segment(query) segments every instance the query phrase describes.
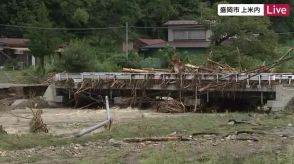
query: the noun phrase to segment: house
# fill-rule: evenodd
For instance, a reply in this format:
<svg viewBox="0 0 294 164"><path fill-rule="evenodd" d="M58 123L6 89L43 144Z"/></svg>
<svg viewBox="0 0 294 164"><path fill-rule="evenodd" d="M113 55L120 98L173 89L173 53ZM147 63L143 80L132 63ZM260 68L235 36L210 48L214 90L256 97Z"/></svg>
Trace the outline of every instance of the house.
<svg viewBox="0 0 294 164"><path fill-rule="evenodd" d="M9 62L16 67L23 68L31 65L35 65L35 59L30 53L30 51L27 44L29 40L28 39L18 38L0 38L0 66L3 66Z"/></svg>
<svg viewBox="0 0 294 164"><path fill-rule="evenodd" d="M172 20L162 24L167 27L168 35L168 40L164 42L160 39L139 39L139 42L146 43L144 44L140 44L139 49L142 50L147 50L165 48L163 47L169 46L173 47L177 49L205 49L209 47L211 43L210 38L212 34L211 30L207 29L204 25L196 21L192 20Z"/></svg>
<svg viewBox="0 0 294 164"><path fill-rule="evenodd" d="M208 48L210 45L210 40L211 34L212 36L211 30L207 29L204 25L197 22L198 21L190 20L172 20L174 21L169 21L163 24L168 27L168 41L169 45L175 48Z"/></svg>
<svg viewBox="0 0 294 164"><path fill-rule="evenodd" d="M165 41L161 39L146 39L141 38L137 39L134 43L134 49L136 50L140 50L142 51L150 49L148 47L156 45L159 45L166 44L166 41ZM144 47L147 47L145 50Z"/></svg>

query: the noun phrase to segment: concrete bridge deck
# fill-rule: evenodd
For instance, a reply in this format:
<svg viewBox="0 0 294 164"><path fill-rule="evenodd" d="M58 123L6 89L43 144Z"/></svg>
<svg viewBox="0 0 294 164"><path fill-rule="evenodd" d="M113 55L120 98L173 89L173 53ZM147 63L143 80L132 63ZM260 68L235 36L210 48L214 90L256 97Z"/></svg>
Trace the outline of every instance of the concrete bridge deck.
<svg viewBox="0 0 294 164"><path fill-rule="evenodd" d="M284 85L290 86L294 78L294 73L185 73L179 74L162 72L148 73L132 73L110 72L86 72L84 73L62 73L56 74L53 80L57 83L59 82L71 80L74 84L74 89L78 90L82 87L84 82L88 80L92 84L86 84L93 90L90 92L100 92L98 94L107 94L111 97L120 96L124 97L125 95L135 96L162 95L161 92L169 93L168 95L178 98L179 95L183 98L190 102L194 102L195 97L208 102L208 98L215 98L227 95L227 97L238 97L241 99L259 98L259 103L262 105L268 104L269 106L283 108L291 101L294 96L293 90ZM55 86L60 89L66 89L67 87L62 83ZM116 82L123 82L118 87ZM99 85L93 84L98 81ZM283 97L278 97L283 94Z"/></svg>

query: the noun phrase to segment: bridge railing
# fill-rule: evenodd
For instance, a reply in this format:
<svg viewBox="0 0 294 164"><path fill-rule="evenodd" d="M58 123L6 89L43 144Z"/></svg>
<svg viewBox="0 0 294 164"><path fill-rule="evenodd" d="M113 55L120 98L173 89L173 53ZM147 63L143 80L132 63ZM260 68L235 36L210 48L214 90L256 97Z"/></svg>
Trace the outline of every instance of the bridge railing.
<svg viewBox="0 0 294 164"><path fill-rule="evenodd" d="M60 81L69 79L73 79L75 82L79 82L85 79L106 79L129 80L144 80L148 79L161 80L178 80L176 79L191 80L195 79L204 80L209 80L213 81L222 80L234 80L238 81L247 80L257 81L288 80L294 80L294 73L262 73L258 74L252 73L248 74L244 73L240 74L232 73L225 74L217 73L213 74L209 73L185 73L181 74L171 73L131 73L109 72L86 72L84 73L60 73L55 75L54 81Z"/></svg>

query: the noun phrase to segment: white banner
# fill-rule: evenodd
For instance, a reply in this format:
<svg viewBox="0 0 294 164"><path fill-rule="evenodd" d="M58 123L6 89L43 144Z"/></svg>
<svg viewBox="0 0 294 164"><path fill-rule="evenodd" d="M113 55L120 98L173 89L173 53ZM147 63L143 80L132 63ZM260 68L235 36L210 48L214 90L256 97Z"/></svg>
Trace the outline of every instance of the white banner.
<svg viewBox="0 0 294 164"><path fill-rule="evenodd" d="M218 7L218 15L221 16L264 16L264 4L219 4Z"/></svg>

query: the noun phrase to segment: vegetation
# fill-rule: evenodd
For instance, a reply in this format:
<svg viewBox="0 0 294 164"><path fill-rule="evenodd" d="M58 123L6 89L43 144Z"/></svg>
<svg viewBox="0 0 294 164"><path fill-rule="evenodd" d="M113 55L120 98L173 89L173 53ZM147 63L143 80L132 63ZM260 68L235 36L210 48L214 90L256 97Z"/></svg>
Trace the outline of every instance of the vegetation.
<svg viewBox="0 0 294 164"><path fill-rule="evenodd" d="M221 17L217 16L216 9L217 3L245 3L241 0L229 0L220 2L211 0L206 1L196 0L154 0L150 1L140 0L110 0L112 1L77 0L73 3L68 0L53 0L49 1L41 0L21 0L15 1L3 0L0 2L1 26L0 35L10 37L27 37L31 39L30 46L32 52L39 60L41 72L44 72L44 62L46 58L53 55L58 46L63 45L70 45L74 50L67 49L65 53L69 53L77 50L77 43L74 47L71 43L79 41L87 48L91 51L89 56L95 64L85 68L81 69L80 65L64 68L70 71L114 71L118 70L122 67L153 67L157 68L166 67L166 61L161 60L165 57L165 51L160 51L144 59L134 54L128 59L121 51L121 45L125 38L125 23L128 22L129 26L129 33L130 41L138 37L155 38L161 38L166 39L166 29L151 28L149 27L161 26L165 22L169 20L182 19L192 19L206 24L213 32L212 40L213 44L206 52L191 53L175 52L184 60L193 64L203 64L205 59L211 50L213 52L211 58L217 61L228 64L234 67L239 67L243 69L247 69L258 65L271 63L281 55L276 49L287 44L289 40L293 40L294 18L293 9L289 17ZM291 3L293 8L294 1L278 0L271 0L266 3ZM62 63L67 63L68 58L68 54L64 54L65 57L58 59ZM247 1L246 3L264 3L264 1L259 0L257 1ZM11 25L28 26L20 28L2 25ZM228 39L234 37L231 44L225 44ZM294 70L286 65L282 70ZM83 62L89 61L86 58ZM79 55L74 58L79 58Z"/></svg>
<svg viewBox="0 0 294 164"><path fill-rule="evenodd" d="M282 114L271 115L257 114L253 117L246 113L230 113L226 114L200 114L180 115L161 118L143 118L117 124L113 124L111 131L106 131L80 138L75 138L63 136L53 136L45 134L4 135L0 135L0 150L15 150L27 152L31 147L41 152L46 152L49 146L54 146L56 151L62 150L70 145L78 143L82 145L89 142L98 142L104 148L99 150L97 145L87 153L86 157L82 158L81 163L119 163L123 161L139 163L198 163L237 163L264 163L293 163L293 145L285 143L287 147L280 149L280 153L276 153L276 149L270 147L273 141L282 140L278 134L266 135L268 137L260 136L261 140L252 145L258 144L264 147L263 150L255 149L246 141L233 141L227 144L241 144L239 145L226 147L225 143L230 141L221 141L220 145L216 146L211 146L211 139L206 141L201 139L189 142L166 142L158 143L155 147L151 145L144 147L137 153L136 148L142 144L127 144L120 147L113 146L107 142L110 138L119 141L128 137L144 137L165 136L175 132L179 135L188 136L193 133L202 132L217 132L224 136L229 133L232 134L236 131L244 131L258 128L260 130L264 129L270 132L277 127L287 127L289 123L294 123L293 114ZM52 156L45 153L38 153L31 157L27 153L23 153L23 159L18 157L17 161L26 161L20 163L26 163L33 160L35 162L43 160L51 161L52 159L56 160L77 162L77 158L73 158L63 153ZM231 119L242 120L249 120L262 124L257 126L248 124L232 125L227 125L227 121ZM251 151L251 148L254 153L247 153L243 152L244 146ZM0 162L9 162L9 158L1 157ZM279 142L291 142L291 138ZM126 157L131 155L131 159ZM41 151L43 147L45 151ZM60 152L66 152L65 150Z"/></svg>
<svg viewBox="0 0 294 164"><path fill-rule="evenodd" d="M57 71L77 72L90 71L94 71L95 69L95 63L96 53L94 49L83 41L74 41L69 43L69 45L65 48L63 54L62 52L61 60L57 60L56 66L59 70Z"/></svg>

